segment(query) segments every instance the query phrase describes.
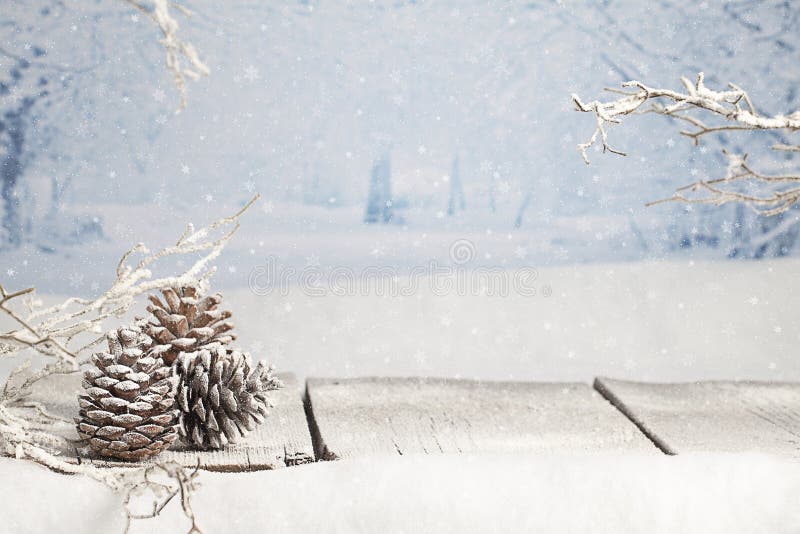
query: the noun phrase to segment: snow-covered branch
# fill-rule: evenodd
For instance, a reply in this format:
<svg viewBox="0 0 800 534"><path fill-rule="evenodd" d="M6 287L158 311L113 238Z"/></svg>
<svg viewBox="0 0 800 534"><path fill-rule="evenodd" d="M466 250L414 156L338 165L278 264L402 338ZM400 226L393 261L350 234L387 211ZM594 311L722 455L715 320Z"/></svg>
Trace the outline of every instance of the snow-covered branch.
<svg viewBox="0 0 800 534"><path fill-rule="evenodd" d="M760 130L774 130L791 134L800 130L800 110L787 115L780 114L772 116L759 113L746 92L735 84L729 84L727 90L717 91L705 86L703 73L699 73L694 83L682 77L684 92L650 87L638 81L630 81L621 85L627 90L607 90L622 95L619 99L606 102L595 100L586 104L574 93L572 99L578 111L592 113L595 117L595 130L588 141L578 145L578 149L587 165L589 161L587 150L593 147L619 155L627 155L622 151L611 147L608 140L608 127L612 124L620 124L626 115L652 113L678 119L691 127L679 132L697 144L703 136L725 131ZM800 198L800 174L768 175L754 170L746 161L747 156L726 153L729 168L725 177L711 180L698 181L678 189L674 196L650 204L672 201L721 205L730 202L742 202L767 215L774 215L789 210ZM800 152L800 144L777 143L770 148L777 151ZM748 182L752 185L747 192L735 186L743 182ZM798 184L797 188L787 188L785 184ZM697 116L709 116L713 123ZM701 194L697 196L686 196L692 192Z"/></svg>
<svg viewBox="0 0 800 534"><path fill-rule="evenodd" d="M145 14L158 27L162 34L161 43L165 50L166 56L165 63L173 78L174 83L179 93L179 106L177 111L182 110L186 104L186 78L197 80L200 76L209 74L209 69L200 58L192 44L180 38L178 34L179 27L178 22L171 16L170 6L190 17L191 12L184 7L168 0L122 0ZM189 66L184 66L183 61L187 62Z"/></svg>

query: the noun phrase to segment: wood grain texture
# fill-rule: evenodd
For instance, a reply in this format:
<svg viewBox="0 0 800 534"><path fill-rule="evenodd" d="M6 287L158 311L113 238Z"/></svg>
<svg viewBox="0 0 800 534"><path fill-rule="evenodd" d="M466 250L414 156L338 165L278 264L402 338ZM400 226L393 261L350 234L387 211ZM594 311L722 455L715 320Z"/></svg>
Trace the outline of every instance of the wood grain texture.
<svg viewBox="0 0 800 534"><path fill-rule="evenodd" d="M678 384L639 383L602 378L595 380L595 388L621 410L666 453L673 454L696 451L723 451L732 452L755 451L776 454L800 459L800 383L746 382L705 382Z"/></svg>
<svg viewBox="0 0 800 534"><path fill-rule="evenodd" d="M196 451L177 444L157 457L153 461L176 461L186 466L198 466L208 470L237 472L280 468L314 461L313 448L300 392L294 374L278 374L284 384L284 388L270 393L274 406L265 422L238 442L218 451ZM49 412L70 421L77 413L77 396L81 388L81 373L65 375L52 375L38 382L29 400L40 403ZM80 461L87 461L106 466L132 465L124 462L102 460L81 454ZM72 423L66 423L59 426L58 431L62 436L72 440L78 439ZM61 454L77 463L79 442L73 447L65 447Z"/></svg>
<svg viewBox="0 0 800 534"><path fill-rule="evenodd" d="M628 420L588 385L578 384L503 382L482 382L463 380L408 378L362 378L358 379L309 379L307 383L307 400L312 419L311 426L317 458L326 460L387 454L394 455L437 453L548 451L559 452L629 450L659 453L652 443Z"/></svg>

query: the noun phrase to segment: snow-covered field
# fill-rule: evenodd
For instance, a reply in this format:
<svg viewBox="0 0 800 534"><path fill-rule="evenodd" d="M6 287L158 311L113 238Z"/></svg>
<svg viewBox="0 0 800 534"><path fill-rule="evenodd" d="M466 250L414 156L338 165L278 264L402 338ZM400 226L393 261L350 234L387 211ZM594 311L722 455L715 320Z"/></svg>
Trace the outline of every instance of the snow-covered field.
<svg viewBox="0 0 800 534"><path fill-rule="evenodd" d="M287 469L246 474L202 473L202 487L193 501L200 526L208 533L418 533L492 533L523 532L667 534L681 533L716 534L791 534L800 531L800 464L757 454L692 454L678 457L634 455L602 455L574 456L489 455L411 456L318 463ZM46 532L121 532L120 499L90 480L59 475L30 464L0 458L0 492L3 496L0 532L14 534ZM171 504L158 521L136 521L132 533L185 532L189 527L176 502Z"/></svg>
<svg viewBox="0 0 800 534"><path fill-rule="evenodd" d="M650 381L678 381L704 379L729 379L800 380L796 348L800 337L800 319L792 311L800 296L794 283L800 264L796 259L755 263L667 262L586 265L539 269L535 296L507 296L438 294L423 285L410 296L332 296L309 296L296 285L285 295L257 295L246 289L227 292L235 316L242 346L301 376L432 375L487 379L588 381L599 375Z"/></svg>
<svg viewBox="0 0 800 534"><path fill-rule="evenodd" d="M429 375L502 380L590 381L597 375L648 381L682 381L708 379L800 380L796 347L800 337L800 318L793 311L800 296L794 281L800 269L800 260L785 259L759 262L701 262L685 261L579 265L537 269L537 279L529 285L538 291L531 297L512 292L505 297L455 291L434 291L427 279L407 296L376 295L376 286L365 287L365 294L334 295L330 285L301 288L297 283L264 295L245 288L223 290L227 305L233 312L241 347L299 376ZM397 290L410 287L408 277L395 280ZM514 271L502 271L502 277L513 281ZM322 296L309 295L310 291L323 291Z"/></svg>

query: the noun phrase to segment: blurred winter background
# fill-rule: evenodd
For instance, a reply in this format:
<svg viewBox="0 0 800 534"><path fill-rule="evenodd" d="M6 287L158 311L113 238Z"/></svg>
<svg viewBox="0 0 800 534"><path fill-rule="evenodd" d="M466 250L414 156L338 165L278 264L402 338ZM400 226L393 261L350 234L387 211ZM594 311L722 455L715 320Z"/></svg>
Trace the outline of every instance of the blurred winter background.
<svg viewBox="0 0 800 534"><path fill-rule="evenodd" d="M628 158L592 153L592 165L585 166L575 146L592 135L593 117L573 111L570 92L589 100L600 97L602 88L637 78L652 86L679 87L678 77L704 71L710 88L739 83L764 113L794 112L800 105L799 6L789 1L753 0L699 2L690 0L576 2L369 1L185 1L195 15L179 18L182 35L195 45L212 74L189 86L187 109L175 115L178 97L164 65L156 27L120 0L4 0L0 8L0 215L0 276L10 290L34 284L43 294L94 295L108 286L120 255L138 240L157 248L175 240L187 222L203 223L236 210L258 191L262 197L219 262L215 285L229 296L244 347L302 375L425 374L491 378L588 380L597 373L644 379L733 378L799 379L796 260L775 258L798 255L798 210L766 219L741 206L693 207L668 204L645 209L644 202L668 196L681 184L722 174L722 148L745 153L765 171L796 165L798 155L769 153L770 134L721 134L696 147L678 133L679 125L657 116L637 117L610 134ZM253 273L273 258L281 270L390 267L401 276L430 261L451 264L451 243L467 239L475 252L465 267L536 268L538 291L535 297L437 296L423 290L406 297L307 295L293 287L288 294L256 294L248 288Z"/></svg>

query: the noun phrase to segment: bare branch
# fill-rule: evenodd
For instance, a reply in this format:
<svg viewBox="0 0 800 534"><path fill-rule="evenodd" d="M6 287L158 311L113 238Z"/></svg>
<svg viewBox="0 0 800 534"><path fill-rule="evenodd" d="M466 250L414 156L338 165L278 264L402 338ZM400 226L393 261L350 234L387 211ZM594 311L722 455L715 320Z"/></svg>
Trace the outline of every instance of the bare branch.
<svg viewBox="0 0 800 534"><path fill-rule="evenodd" d="M186 107L186 77L196 81L201 76L209 74L209 69L200 58L192 44L181 39L178 35L179 26L176 20L171 16L170 6L187 16L191 16L191 12L184 7L167 0L123 0L144 14L156 24L162 33L162 37L160 41L164 48L166 55L165 61L167 70L173 75L173 81L179 93L179 104L176 114ZM184 60L190 65L186 68L182 62Z"/></svg>
<svg viewBox="0 0 800 534"><path fill-rule="evenodd" d="M747 205L761 215L770 216L785 212L800 200L800 174L768 175L753 170L746 161L747 155L740 156L725 152L729 162L726 177L709 180L701 180L678 188L673 196L647 203L646 207L663 203L676 201L691 204L709 204L718 206L732 202L739 202ZM740 182L749 181L763 184L760 192L754 193L743 192L732 187L725 187ZM782 189L769 189L768 187L776 184L797 184L797 187ZM693 196L696 192L700 195Z"/></svg>

